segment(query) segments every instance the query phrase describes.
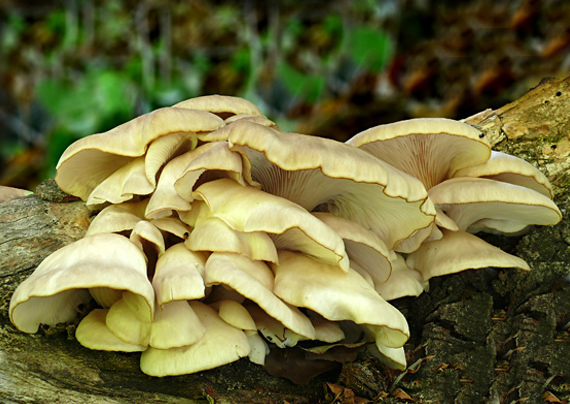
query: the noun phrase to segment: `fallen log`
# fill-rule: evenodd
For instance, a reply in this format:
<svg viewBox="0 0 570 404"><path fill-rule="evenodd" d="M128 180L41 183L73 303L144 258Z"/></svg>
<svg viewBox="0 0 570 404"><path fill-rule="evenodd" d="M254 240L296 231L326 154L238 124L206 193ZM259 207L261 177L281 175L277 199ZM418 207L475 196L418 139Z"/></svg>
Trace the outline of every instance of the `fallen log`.
<svg viewBox="0 0 570 404"><path fill-rule="evenodd" d="M207 403L264 403L355 402L358 397L385 402L510 402L526 399L540 399L560 403L570 398L570 337L567 332L570 319L570 287L565 277L570 271L570 225L566 218L558 226L535 229L521 238L492 237L492 243L527 260L533 269L530 273L490 269L466 272L434 279L430 283L430 290L419 297L401 299L394 303L409 319L412 336L406 347L409 367L404 373L389 370L372 358L363 356L339 369L322 374L305 385L296 385L287 380L270 376L260 367L250 363L247 359L216 369L185 376L153 378L139 372L139 355L87 350L74 341L74 324L46 329L35 335L22 334L12 326L8 317L8 306L13 291L47 255L84 236L92 214L83 203L60 192L52 180L40 185L33 195L0 203L0 402L13 403ZM565 215L570 207L570 158L570 78L546 80L519 99L497 110L488 110L464 120L482 127L494 144L494 148L524 158L539 167L552 182L556 201Z"/></svg>

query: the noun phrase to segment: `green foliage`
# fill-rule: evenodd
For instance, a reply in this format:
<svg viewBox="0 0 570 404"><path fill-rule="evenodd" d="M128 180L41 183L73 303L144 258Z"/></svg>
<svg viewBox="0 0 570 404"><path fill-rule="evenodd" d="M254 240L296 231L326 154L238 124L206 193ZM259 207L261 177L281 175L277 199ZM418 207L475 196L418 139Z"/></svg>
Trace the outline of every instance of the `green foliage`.
<svg viewBox="0 0 570 404"><path fill-rule="evenodd" d="M304 74L291 66L285 62L284 62L279 65L278 72L278 76L285 86L295 98L300 98L310 103L315 103L321 96L325 87L325 81L324 77L320 76Z"/></svg>
<svg viewBox="0 0 570 404"><path fill-rule="evenodd" d="M347 48L352 59L360 68L366 68L373 72L377 72L383 70L391 59L393 52L393 47L389 36L384 32L370 27L362 26L354 29L348 33Z"/></svg>

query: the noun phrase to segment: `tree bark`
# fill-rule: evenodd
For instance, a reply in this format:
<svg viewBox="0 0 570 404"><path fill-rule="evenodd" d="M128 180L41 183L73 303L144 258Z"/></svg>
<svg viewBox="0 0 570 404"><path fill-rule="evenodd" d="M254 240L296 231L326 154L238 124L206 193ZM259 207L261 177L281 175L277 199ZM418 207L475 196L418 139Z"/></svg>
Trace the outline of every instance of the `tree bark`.
<svg viewBox="0 0 570 404"><path fill-rule="evenodd" d="M570 398L570 338L567 331L570 318L570 287L568 280L570 257L570 225L566 218L557 226L537 228L521 238L487 237L492 243L527 260L532 268L531 272L490 268L432 279L429 291L417 298L400 299L394 303L409 319L412 337L406 346L409 368L403 372L392 371L365 355L335 371L323 374L306 385L295 385L287 380L268 376L262 368L244 360L216 369L186 376L159 378L148 377L140 372L138 362L139 355L91 351L80 346L74 338L74 325L52 327L34 335L20 333L11 324L8 317L9 301L14 290L48 254L84 236L91 214L84 204L59 192L53 180L40 185L35 195L0 203L0 403L231 403L236 402L259 403L358 402L357 397L390 403L410 402L435 403L464 402L567 402ZM557 201L564 215L570 208L569 190L570 142L570 78L546 80L518 100L495 111L487 110L465 120L483 128L497 149L527 159L543 170L553 184Z"/></svg>

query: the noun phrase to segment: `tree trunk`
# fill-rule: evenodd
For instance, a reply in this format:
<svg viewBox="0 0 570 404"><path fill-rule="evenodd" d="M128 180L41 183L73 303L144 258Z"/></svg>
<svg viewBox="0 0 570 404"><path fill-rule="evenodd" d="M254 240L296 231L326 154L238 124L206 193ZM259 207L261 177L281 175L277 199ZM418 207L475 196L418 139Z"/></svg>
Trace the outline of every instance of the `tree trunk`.
<svg viewBox="0 0 570 404"><path fill-rule="evenodd" d="M389 370L372 358L365 356L316 378L307 385L295 385L287 380L269 376L262 368L244 360L213 370L180 377L153 378L140 373L137 354L91 351L80 346L74 338L74 325L48 328L35 335L19 333L8 319L8 306L13 291L47 255L83 236L89 224L90 212L81 201L66 199L51 180L39 186L35 195L0 203L0 403L235 403L295 403L318 402L353 403L360 397L390 403L411 402L433 403L468 402L566 402L570 397L570 338L567 331L570 318L570 287L568 280L570 257L570 225L566 218L558 226L537 228L521 238L487 237L490 242L527 260L532 268L531 272L490 268L431 279L429 291L416 298L404 298L393 303L408 317L412 336L406 346L409 368L403 372ZM553 183L557 201L563 213L569 210L570 122L570 77L563 80L546 80L518 100L495 111L487 110L465 120L482 126L497 149L529 160L540 168Z"/></svg>

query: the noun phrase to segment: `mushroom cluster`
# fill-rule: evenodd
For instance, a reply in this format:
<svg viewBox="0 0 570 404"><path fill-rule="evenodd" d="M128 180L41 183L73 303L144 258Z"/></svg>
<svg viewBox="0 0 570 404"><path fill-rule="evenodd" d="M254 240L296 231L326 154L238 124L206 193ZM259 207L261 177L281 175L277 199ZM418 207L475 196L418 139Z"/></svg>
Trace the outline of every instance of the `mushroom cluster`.
<svg viewBox="0 0 570 404"><path fill-rule="evenodd" d="M386 301L422 293L429 278L461 270L490 266L529 269L525 261L501 251L471 234L482 230L518 234L531 224L556 224L561 218L547 179L530 164L511 156L493 152L479 130L460 122L440 119L419 119L371 128L345 143L306 135L282 132L250 102L229 96L204 96L146 114L109 131L83 138L70 146L60 158L56 180L61 189L84 200L89 207L98 211L84 238L53 253L16 289L10 304L10 320L22 332L35 333L40 324L52 325L77 319L80 305L96 304L75 329L78 342L94 350L141 352L140 367L145 374L156 376L188 374L217 367L245 357L262 366L270 350L299 346L317 356L338 345L355 349L366 349L396 368L406 368L403 346L410 335L405 317Z"/></svg>

